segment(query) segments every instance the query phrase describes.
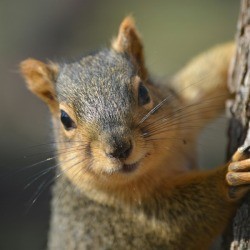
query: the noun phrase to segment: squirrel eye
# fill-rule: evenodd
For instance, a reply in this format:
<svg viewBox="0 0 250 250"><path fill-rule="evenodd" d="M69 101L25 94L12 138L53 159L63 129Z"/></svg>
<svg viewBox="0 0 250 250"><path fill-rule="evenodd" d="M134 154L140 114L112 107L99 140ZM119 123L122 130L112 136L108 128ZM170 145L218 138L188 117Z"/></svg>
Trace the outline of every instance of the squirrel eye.
<svg viewBox="0 0 250 250"><path fill-rule="evenodd" d="M140 83L139 85L138 92L138 101L140 105L144 105L150 102L150 98L147 88Z"/></svg>
<svg viewBox="0 0 250 250"><path fill-rule="evenodd" d="M75 128L76 128L76 124L74 122L70 117L65 111L61 110L61 121L64 126L65 129L67 130L71 130Z"/></svg>

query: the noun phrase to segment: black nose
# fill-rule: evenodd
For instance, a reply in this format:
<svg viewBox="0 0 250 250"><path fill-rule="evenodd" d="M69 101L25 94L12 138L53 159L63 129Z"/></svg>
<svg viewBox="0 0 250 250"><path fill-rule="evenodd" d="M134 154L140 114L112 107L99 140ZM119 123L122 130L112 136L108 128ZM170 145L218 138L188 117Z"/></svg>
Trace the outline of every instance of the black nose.
<svg viewBox="0 0 250 250"><path fill-rule="evenodd" d="M124 142L117 144L114 146L112 151L107 153L108 156L113 158L124 159L128 158L128 157L130 154L132 150L132 144L129 140L129 142Z"/></svg>

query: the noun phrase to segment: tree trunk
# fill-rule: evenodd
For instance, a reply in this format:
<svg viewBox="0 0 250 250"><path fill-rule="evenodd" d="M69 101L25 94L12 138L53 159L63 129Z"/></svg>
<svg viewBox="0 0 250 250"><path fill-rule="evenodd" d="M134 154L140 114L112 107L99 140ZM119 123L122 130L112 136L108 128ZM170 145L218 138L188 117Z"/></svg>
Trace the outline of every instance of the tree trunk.
<svg viewBox="0 0 250 250"><path fill-rule="evenodd" d="M236 39L237 45L237 51L231 67L229 78L229 88L232 93L235 94L235 99L227 102L227 112L231 118L228 133L229 138L228 149L228 157L230 158L239 146L246 145L250 145L250 130L249 126L250 116L250 56L250 0L242 0L237 29ZM250 249L250 195L248 195L238 210L230 228L224 238L223 249L236 249L245 250Z"/></svg>

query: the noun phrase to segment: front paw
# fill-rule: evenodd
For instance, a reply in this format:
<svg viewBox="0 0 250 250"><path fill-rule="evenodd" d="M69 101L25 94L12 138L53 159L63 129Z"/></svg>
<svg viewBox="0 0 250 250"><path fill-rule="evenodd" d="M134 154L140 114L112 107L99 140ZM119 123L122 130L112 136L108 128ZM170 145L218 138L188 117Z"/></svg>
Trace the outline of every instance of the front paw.
<svg viewBox="0 0 250 250"><path fill-rule="evenodd" d="M240 199L241 198L247 193L250 188L250 158L249 160L250 154L250 146L244 148L243 147L239 148L235 153L232 158L232 162L230 163L228 167L228 171L226 175L226 180L229 186L230 186L229 190L229 194L230 198L236 199Z"/></svg>

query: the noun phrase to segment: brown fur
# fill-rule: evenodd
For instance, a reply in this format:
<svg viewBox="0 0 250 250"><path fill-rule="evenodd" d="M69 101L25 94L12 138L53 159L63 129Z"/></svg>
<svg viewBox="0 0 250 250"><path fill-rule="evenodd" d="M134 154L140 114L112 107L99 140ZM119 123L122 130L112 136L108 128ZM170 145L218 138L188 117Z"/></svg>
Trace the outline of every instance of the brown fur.
<svg viewBox="0 0 250 250"><path fill-rule="evenodd" d="M29 58L21 64L21 70L31 90L50 106L56 125L60 124L58 107L68 113L76 125L76 129L66 131L61 124L55 131L55 136L58 141L68 141L57 145L59 162L58 179L54 188L54 200L52 206L52 214L49 249L184 249L207 249L215 237L222 232L235 210L237 203L245 193L239 184L249 184L250 179L241 172L236 172L232 165L226 165L211 171L197 171L195 148L196 140L200 130L223 110L225 101L229 96L226 86L228 69L234 50L234 44L228 44L216 47L204 53L193 60L171 80L172 91L163 83L154 84L149 78L145 67L142 43L136 30L132 19L128 17L121 24L117 38L113 40L111 52L105 52L110 59L115 55L118 61L102 71L104 56L100 54L83 58L81 62L82 69L77 69L81 79L90 79L88 88L79 88L68 75L75 66L70 64L61 69L55 70L50 66ZM130 140L133 146L132 151L127 158L118 160L107 156L107 152L112 152L114 145L111 143L115 130L122 142ZM140 81L147 87L151 101L142 107L135 103L127 104L127 100L131 95L137 98ZM249 169L249 162L243 161L244 153L240 152L234 160L242 167L236 171ZM125 93L112 93L112 86L123 81L130 94ZM84 102L89 98L102 112L93 111L88 113ZM139 161L137 170L128 173L123 173L123 167ZM123 73L130 72L130 67L135 68L138 74L126 82ZM108 107L104 105L105 98L110 98ZM102 119L102 113L109 112L109 107L114 108ZM162 105L155 113L151 110L158 105ZM111 93L101 88L104 83ZM110 130L106 130L107 126L114 123ZM91 65L96 65L95 69L87 68ZM59 74L58 80L53 81L54 77ZM89 70L85 74L80 70ZM88 78L92 71L96 73ZM53 84L57 85L57 94ZM231 187L236 187L233 193Z"/></svg>
<svg viewBox="0 0 250 250"><path fill-rule="evenodd" d="M148 74L144 64L144 61L143 46L141 42L140 37L135 27L134 19L130 16L127 16L123 21L120 26L119 31L117 38L114 39L112 43L112 48L118 52L122 52L122 53L126 52L131 55L132 55L133 58L135 63L140 67L139 75L142 79L146 78Z"/></svg>
<svg viewBox="0 0 250 250"><path fill-rule="evenodd" d="M29 89L46 103L47 103L52 112L54 112L58 111L58 105L54 88L53 83L54 82L58 72L58 69L56 65L51 63L47 65L37 60L31 58L24 61L20 64L20 69L22 74L27 82L27 85Z"/></svg>

